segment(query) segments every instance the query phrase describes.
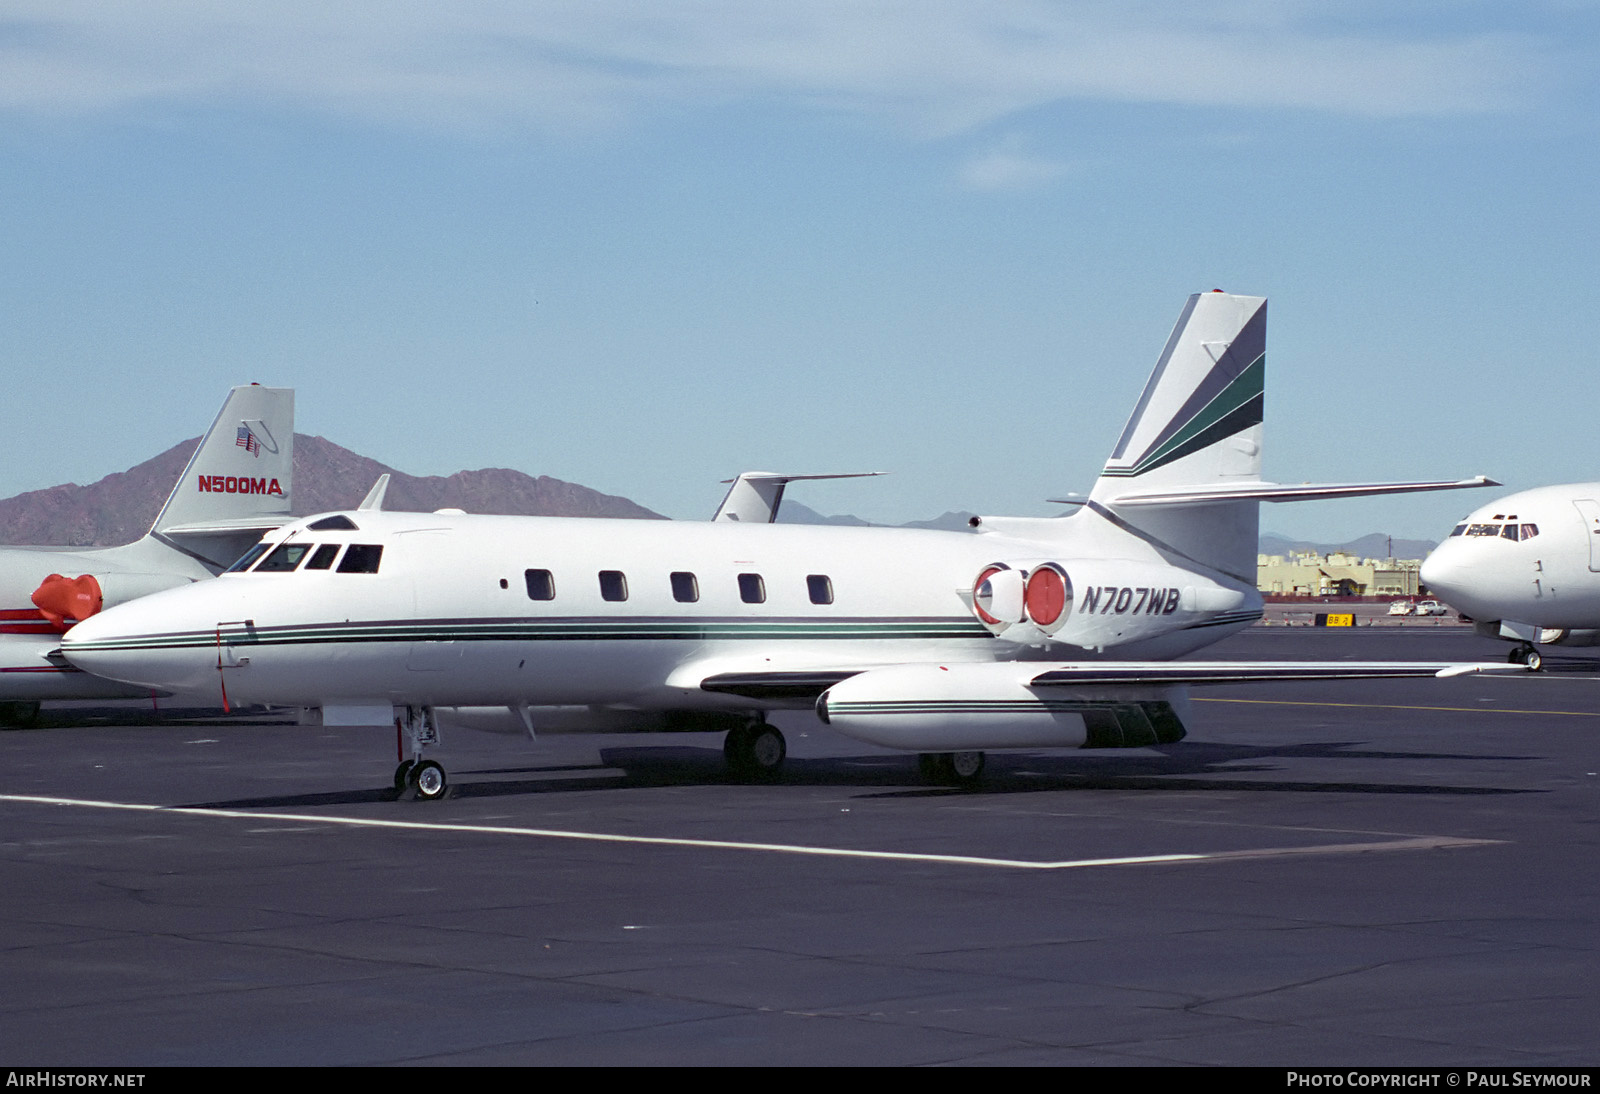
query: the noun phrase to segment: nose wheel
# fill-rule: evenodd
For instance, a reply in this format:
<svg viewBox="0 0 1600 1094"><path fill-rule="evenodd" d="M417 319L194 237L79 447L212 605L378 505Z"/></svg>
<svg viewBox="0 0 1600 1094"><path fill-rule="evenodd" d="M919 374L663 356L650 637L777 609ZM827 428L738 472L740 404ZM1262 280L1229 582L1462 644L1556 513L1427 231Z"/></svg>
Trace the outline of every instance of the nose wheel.
<svg viewBox="0 0 1600 1094"><path fill-rule="evenodd" d="M444 769L439 763L429 760L415 764L408 776L408 782L419 800L436 800L444 796L448 786L448 782Z"/></svg>
<svg viewBox="0 0 1600 1094"><path fill-rule="evenodd" d="M435 761L422 759L423 748L438 745L439 741L437 726L431 708L406 707L395 720L398 742L404 754L404 746L409 745L412 758L402 759L395 770L393 781L396 792L403 795L410 794L417 800L430 801L444 797L448 789L448 779L442 765Z"/></svg>

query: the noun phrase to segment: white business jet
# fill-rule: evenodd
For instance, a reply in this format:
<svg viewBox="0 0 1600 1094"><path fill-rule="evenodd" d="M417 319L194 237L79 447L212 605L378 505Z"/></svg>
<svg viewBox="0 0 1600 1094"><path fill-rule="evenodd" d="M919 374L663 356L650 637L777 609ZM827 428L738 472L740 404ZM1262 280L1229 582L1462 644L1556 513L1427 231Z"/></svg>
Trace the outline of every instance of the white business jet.
<svg viewBox="0 0 1600 1094"><path fill-rule="evenodd" d="M0 547L0 715L10 722L31 722L40 701L149 696L151 689L94 676L64 661L59 651L62 634L85 618L134 598L216 576L264 533L290 520L294 422L292 390L251 385L233 388L214 422L200 442L148 534L132 544L110 548Z"/></svg>
<svg viewBox="0 0 1600 1094"><path fill-rule="evenodd" d="M1419 575L1429 591L1474 620L1478 633L1518 643L1508 659L1538 669L1543 661L1536 644L1578 646L1600 645L1600 482L1542 487L1512 495L1475 511L1456 526L1445 541L1425 561Z"/></svg>
<svg viewBox="0 0 1600 1094"><path fill-rule="evenodd" d="M562 729L726 729L725 753L736 770L769 772L784 760L785 738L765 718L770 711L801 708L853 738L923 754L924 770L944 782L976 779L988 748L1141 746L1180 740L1188 685L1254 680L1432 675L1496 665L1169 662L1248 626L1263 614L1255 584L1258 503L1488 485L1490 480L1283 486L1260 480L1266 300L1217 292L1191 296L1102 475L1080 509L1060 519L974 518L976 533L773 524L775 474L743 480L714 522L668 522L357 511L316 515L268 536L218 580L133 602L82 623L62 639L67 659L89 671L155 688L210 689L225 700L319 707L325 724L396 724L409 746L395 783L426 799L446 793L444 768L424 755L444 722L534 734Z"/></svg>

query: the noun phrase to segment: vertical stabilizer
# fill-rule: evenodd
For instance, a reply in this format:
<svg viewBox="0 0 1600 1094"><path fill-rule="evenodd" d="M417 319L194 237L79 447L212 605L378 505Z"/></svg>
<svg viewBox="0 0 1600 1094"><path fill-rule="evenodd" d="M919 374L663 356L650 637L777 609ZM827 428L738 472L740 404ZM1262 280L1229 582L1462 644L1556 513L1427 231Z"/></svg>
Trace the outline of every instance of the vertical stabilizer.
<svg viewBox="0 0 1600 1094"><path fill-rule="evenodd" d="M220 533L258 531L281 524L290 514L294 431L294 390L251 385L233 388L212 426L201 441L151 529L153 535Z"/></svg>
<svg viewBox="0 0 1600 1094"><path fill-rule="evenodd" d="M1150 507L1116 506L1117 496L1136 492L1256 481L1260 480L1265 358L1266 299L1215 292L1190 297L1090 498L1091 508L1170 552L1253 584L1258 547L1258 503L1255 499Z"/></svg>

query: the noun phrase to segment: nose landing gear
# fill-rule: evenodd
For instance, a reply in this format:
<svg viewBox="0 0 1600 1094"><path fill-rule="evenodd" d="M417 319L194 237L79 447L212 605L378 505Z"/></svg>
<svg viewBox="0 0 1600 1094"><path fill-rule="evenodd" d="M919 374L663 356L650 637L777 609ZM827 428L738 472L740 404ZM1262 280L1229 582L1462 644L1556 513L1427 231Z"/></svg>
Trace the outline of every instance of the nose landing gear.
<svg viewBox="0 0 1600 1094"><path fill-rule="evenodd" d="M423 748L439 744L438 729L432 708L406 706L402 715L396 717L397 744L403 755L407 744L412 755L410 759L402 759L394 773L394 789L402 795L413 795L416 800L429 801L442 799L448 791L448 781L444 768L436 761L422 759Z"/></svg>

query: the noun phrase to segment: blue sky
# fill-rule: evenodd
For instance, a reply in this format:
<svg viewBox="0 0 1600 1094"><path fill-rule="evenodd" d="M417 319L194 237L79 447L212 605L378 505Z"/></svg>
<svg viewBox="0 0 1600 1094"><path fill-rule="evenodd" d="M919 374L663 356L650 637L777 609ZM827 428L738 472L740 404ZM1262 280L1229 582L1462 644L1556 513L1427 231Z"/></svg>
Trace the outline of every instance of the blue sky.
<svg viewBox="0 0 1600 1094"><path fill-rule="evenodd" d="M11 0L0 15L0 354L11 410L0 496L117 471L201 430L234 382L295 386L300 427L417 475L499 465L575 481L683 518L708 516L736 471L894 471L890 478L797 486L794 496L817 509L897 522L953 510L1042 515L1047 497L1089 487L1187 295L1216 287L1271 297L1265 474L1282 482L1494 475L1512 488L1597 478L1593 320L1600 302L1595 3L1208 3L888 2L884 0L282 3L264 6ZM1327 540L1375 532L1434 538L1491 492L1267 507L1263 528Z"/></svg>

